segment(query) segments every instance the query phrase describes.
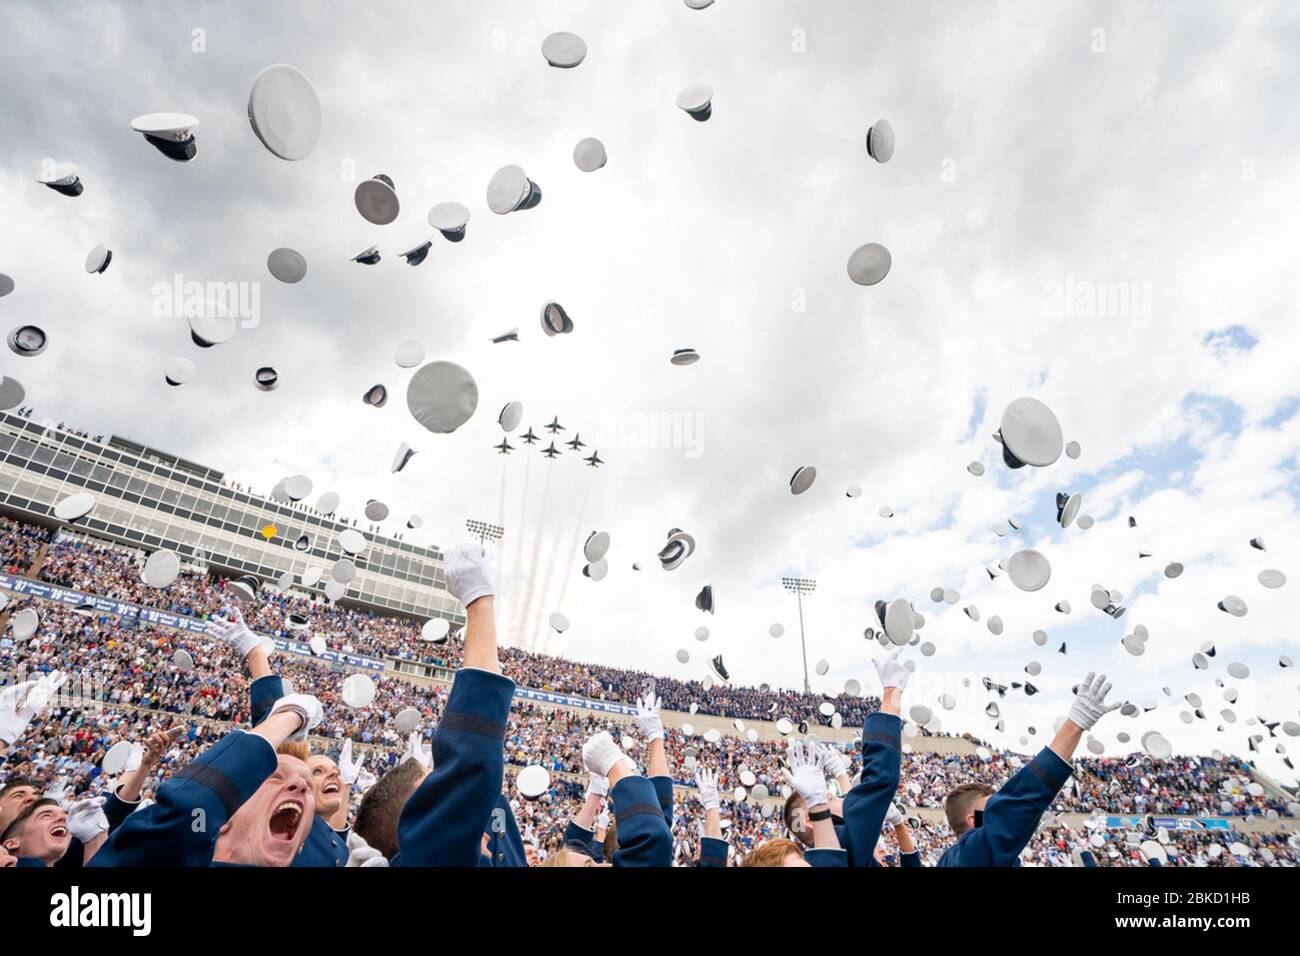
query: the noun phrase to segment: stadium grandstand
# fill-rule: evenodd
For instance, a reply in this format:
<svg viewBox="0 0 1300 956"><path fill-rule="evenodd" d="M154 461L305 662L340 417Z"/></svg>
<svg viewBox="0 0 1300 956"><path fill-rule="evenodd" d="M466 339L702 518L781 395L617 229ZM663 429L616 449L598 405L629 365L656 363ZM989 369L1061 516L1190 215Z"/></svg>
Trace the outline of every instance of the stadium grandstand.
<svg viewBox="0 0 1300 956"><path fill-rule="evenodd" d="M229 556L219 561L191 555L175 582L161 590L142 581L146 550L79 524L71 528L39 512L67 492L62 486L43 496L30 484L13 481L6 490L0 522L1 667L9 684L59 669L71 679L7 754L2 774L76 800L103 790L105 756L120 741L140 741L165 728L182 728L148 780L144 798L232 726L248 726L250 682L229 648L207 634L207 622L230 602ZM502 647L501 669L516 685L505 742L505 791L529 851L544 858L563 849L568 821L583 803L588 776L581 755L585 739L610 730L631 758L645 760L635 701L650 679L659 695L673 791L673 861L683 866L699 858L704 817L695 783L698 767L716 768L722 818L734 863L763 842L788 834L787 795L782 769L792 724L841 753L852 776L861 771L857 729L881 704L875 696L835 701L844 726L828 727L819 696L767 688L711 687ZM1155 831L1163 835L1167 865L1293 865L1300 862L1294 795L1239 758L1181 754L1165 760L1137 757L1081 758L1021 857L1026 864L1067 865L1085 847L1106 865L1147 865L1141 845ZM244 609L249 628L275 644L275 671L288 685L319 700L324 714L309 740L313 752L336 755L348 740L376 776L399 764L415 746L396 718L413 707L424 743L432 741L462 654L459 632L436 644L422 639L419 622L359 601L331 602L307 589L266 581ZM925 865L935 863L953 838L943 812L944 797L956 784L974 781L996 787L1032 759L967 736L934 735L907 724L897 799ZM366 707L349 706L342 686L351 674L370 676L377 692ZM522 797L514 776L532 766L546 768L550 783L542 793ZM40 621L33 636L16 638L11 622L27 609ZM881 846L894 860L902 853L887 827ZM305 641L304 619L323 644ZM28 493L26 508L14 497L20 488ZM161 526L159 544L176 540ZM124 530L144 524L127 515Z"/></svg>

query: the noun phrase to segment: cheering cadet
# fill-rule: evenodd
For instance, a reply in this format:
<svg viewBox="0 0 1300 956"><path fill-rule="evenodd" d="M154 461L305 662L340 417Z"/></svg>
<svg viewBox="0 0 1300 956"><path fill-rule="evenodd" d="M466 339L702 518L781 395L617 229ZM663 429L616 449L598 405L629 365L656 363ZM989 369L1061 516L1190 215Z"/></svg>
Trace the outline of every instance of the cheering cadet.
<svg viewBox="0 0 1300 956"><path fill-rule="evenodd" d="M306 840L301 851L291 862L294 867L345 867L348 857L346 821L347 793L341 788L338 768L328 756L306 757L313 786L314 808ZM230 607L219 617L214 616L209 622L207 633L229 646L246 662L250 676L250 702L253 725L259 724L267 715L271 706L285 695L284 681L272 672L266 647L262 640L248 628L238 607ZM337 818L341 812L342 816L341 830L331 825L331 818Z"/></svg>
<svg viewBox="0 0 1300 956"><path fill-rule="evenodd" d="M308 731L322 720L321 704L311 695L294 694L272 704L267 717L250 732L235 730L220 740L159 787L156 803L129 815L90 862L91 866L197 866L220 865L290 866L298 853L315 816L311 774L304 762L275 750L288 740L305 740Z"/></svg>
<svg viewBox="0 0 1300 956"><path fill-rule="evenodd" d="M1104 715L1121 706L1119 702L1107 704L1104 699L1112 688L1103 674L1097 678L1090 672L1077 690L1070 712L1049 747L1043 749L1030 763L1015 774L996 792L986 784L963 784L953 789L944 800L944 811L957 842L946 850L938 866L1018 866L1020 853L1032 838L1041 817L1071 773L1071 760L1085 730L1090 729Z"/></svg>

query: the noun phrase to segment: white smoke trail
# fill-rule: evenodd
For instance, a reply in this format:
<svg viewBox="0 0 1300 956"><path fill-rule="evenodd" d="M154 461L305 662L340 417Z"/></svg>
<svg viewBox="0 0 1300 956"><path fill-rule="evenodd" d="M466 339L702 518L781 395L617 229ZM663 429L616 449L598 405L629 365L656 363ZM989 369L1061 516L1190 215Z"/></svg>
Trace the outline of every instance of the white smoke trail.
<svg viewBox="0 0 1300 956"><path fill-rule="evenodd" d="M519 518L512 531L516 542L516 546L509 570L510 579L509 599L502 617L503 624L502 633L503 641L508 639L511 644L515 644L513 637L519 611L519 587L518 577L523 561L527 509L532 457L529 456L526 461L523 487L519 507ZM525 444L522 448L530 448Z"/></svg>
<svg viewBox="0 0 1300 956"><path fill-rule="evenodd" d="M541 599L535 612L528 636L528 643L531 649L537 644L541 627L542 618L546 614L547 602L563 538L563 530L568 513L573 482L573 465L567 465L563 491L560 496L561 506L559 510L559 519L555 530L554 541L547 564L541 594Z"/></svg>
<svg viewBox="0 0 1300 956"><path fill-rule="evenodd" d="M515 642L517 646L524 635L524 626L529 618L534 600L536 589L538 564L544 532L549 490L554 469L552 460L548 460L540 510L538 516L533 549L527 573L527 591L521 615L516 622L515 631Z"/></svg>
<svg viewBox="0 0 1300 956"><path fill-rule="evenodd" d="M562 611L570 577L576 565L580 546L584 540L584 521L593 479L589 476L587 480L580 509L576 520L570 552L555 607ZM550 644L555 632L547 628L541 653L548 653Z"/></svg>

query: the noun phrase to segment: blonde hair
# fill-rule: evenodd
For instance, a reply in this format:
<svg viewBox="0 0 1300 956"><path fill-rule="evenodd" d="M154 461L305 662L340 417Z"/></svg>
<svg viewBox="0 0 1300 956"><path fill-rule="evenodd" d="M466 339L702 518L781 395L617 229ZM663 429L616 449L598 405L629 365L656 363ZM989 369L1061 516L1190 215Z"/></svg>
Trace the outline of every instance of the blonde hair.
<svg viewBox="0 0 1300 956"><path fill-rule="evenodd" d="M297 758L306 763L311 755L309 745L305 742L289 741L285 741L277 747L276 753Z"/></svg>

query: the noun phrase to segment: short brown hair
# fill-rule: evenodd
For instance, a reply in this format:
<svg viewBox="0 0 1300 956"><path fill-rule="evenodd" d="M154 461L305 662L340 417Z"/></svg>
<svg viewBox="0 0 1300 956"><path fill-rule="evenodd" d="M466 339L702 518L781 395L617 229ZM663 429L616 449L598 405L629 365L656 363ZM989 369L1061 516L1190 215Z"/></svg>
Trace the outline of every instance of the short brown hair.
<svg viewBox="0 0 1300 956"><path fill-rule="evenodd" d="M49 798L43 798L35 801L23 808L0 836L0 844L12 839L17 839L29 818L41 808L49 806L61 806L56 800Z"/></svg>
<svg viewBox="0 0 1300 956"><path fill-rule="evenodd" d="M980 799L995 793L994 787L983 783L967 783L956 787L945 797L944 810L948 823L954 834L960 836L968 829L965 818L970 813L973 806Z"/></svg>
<svg viewBox="0 0 1300 956"><path fill-rule="evenodd" d="M386 772L363 796L352 829L372 847L391 859L398 851L398 822L406 802L424 779L424 768L415 759L408 759Z"/></svg>
<svg viewBox="0 0 1300 956"><path fill-rule="evenodd" d="M38 789L34 781L25 777L13 777L0 786L0 797L2 797L11 790L26 787L34 790Z"/></svg>
<svg viewBox="0 0 1300 956"><path fill-rule="evenodd" d="M802 858L803 854L800 848L794 841L784 838L774 838L765 841L756 848L745 855L741 865L745 867L782 867L786 858L792 853Z"/></svg>

